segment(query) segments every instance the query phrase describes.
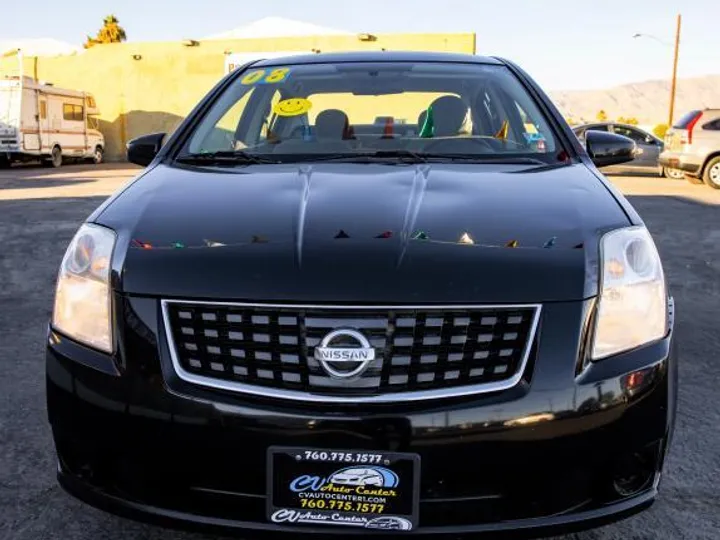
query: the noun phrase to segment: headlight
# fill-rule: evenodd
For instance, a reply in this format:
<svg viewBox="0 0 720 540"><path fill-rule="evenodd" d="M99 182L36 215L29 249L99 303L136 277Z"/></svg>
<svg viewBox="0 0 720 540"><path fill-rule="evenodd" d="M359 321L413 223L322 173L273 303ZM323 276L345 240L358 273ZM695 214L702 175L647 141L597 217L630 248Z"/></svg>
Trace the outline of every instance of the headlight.
<svg viewBox="0 0 720 540"><path fill-rule="evenodd" d="M115 233L107 228L90 224L83 224L71 242L61 263L57 282L52 324L57 330L76 340L108 353L113 352L113 344L111 322L110 262L116 238Z"/></svg>
<svg viewBox="0 0 720 540"><path fill-rule="evenodd" d="M655 245L648 231L643 227L631 227L610 232L603 236L600 245L601 277L599 301L591 357L595 360L625 351L662 338L667 333L667 293L661 261Z"/></svg>

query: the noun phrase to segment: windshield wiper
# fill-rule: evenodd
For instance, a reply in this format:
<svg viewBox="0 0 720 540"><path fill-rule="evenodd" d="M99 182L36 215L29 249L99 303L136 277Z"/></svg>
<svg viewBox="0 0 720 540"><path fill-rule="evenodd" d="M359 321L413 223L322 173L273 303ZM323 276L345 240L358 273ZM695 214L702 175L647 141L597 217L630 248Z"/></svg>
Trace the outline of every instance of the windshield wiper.
<svg viewBox="0 0 720 540"><path fill-rule="evenodd" d="M217 152L183 154L177 157L175 161L182 163L197 164L262 164L277 163L279 162L262 156L255 155L242 151L215 151Z"/></svg>
<svg viewBox="0 0 720 540"><path fill-rule="evenodd" d="M547 163L536 158L507 156L500 154L463 154L441 153L419 153L404 149L380 150L370 152L342 152L322 154L290 154L276 155L272 158L256 154L252 154L242 151L223 151L185 154L177 157L176 161L181 163L200 164L225 164L229 165L244 164L262 164L302 162L369 162L395 160L405 163L453 162L511 164L526 165L547 165Z"/></svg>
<svg viewBox="0 0 720 540"><path fill-rule="evenodd" d="M529 157L517 157L505 156L501 154L460 154L445 153L441 154L421 154L422 158L454 161L463 161L477 163L517 164L524 165L548 165L545 161Z"/></svg>
<svg viewBox="0 0 720 540"><path fill-rule="evenodd" d="M281 157L283 162L295 161L300 162L347 162L364 163L378 161L398 160L398 162L409 163L454 162L512 164L527 165L547 165L547 163L536 158L507 156L500 154L462 154L440 153L419 153L404 149L397 149L393 150L380 150L372 152L345 152L322 154L308 154L290 155L286 154Z"/></svg>
<svg viewBox="0 0 720 540"><path fill-rule="evenodd" d="M364 154L366 157L382 159L390 158L409 159L415 162L419 162L426 163L427 161L425 155L416 153L406 149L396 149L394 150L380 150L372 153Z"/></svg>
<svg viewBox="0 0 720 540"><path fill-rule="evenodd" d="M415 163L423 163L428 162L422 155L403 149L397 150L386 150L370 152L348 152L328 153L289 155L282 156L289 161L326 162L370 162L378 160L400 159Z"/></svg>

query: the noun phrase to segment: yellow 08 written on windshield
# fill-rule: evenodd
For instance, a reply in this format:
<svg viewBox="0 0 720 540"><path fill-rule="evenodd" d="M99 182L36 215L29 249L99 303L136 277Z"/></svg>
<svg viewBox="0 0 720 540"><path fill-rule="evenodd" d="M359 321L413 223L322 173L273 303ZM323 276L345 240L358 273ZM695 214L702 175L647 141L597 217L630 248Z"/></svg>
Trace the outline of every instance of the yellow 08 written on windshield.
<svg viewBox="0 0 720 540"><path fill-rule="evenodd" d="M242 85L267 84L274 84L284 82L288 77L290 73L290 68L263 69L253 70L247 73L240 81Z"/></svg>

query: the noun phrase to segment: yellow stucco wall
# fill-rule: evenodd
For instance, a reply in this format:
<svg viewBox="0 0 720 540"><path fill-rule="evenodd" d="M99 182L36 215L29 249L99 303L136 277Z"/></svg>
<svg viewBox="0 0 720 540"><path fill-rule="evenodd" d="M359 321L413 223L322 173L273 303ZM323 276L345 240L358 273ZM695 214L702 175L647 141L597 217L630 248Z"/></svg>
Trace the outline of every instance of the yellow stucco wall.
<svg viewBox="0 0 720 540"><path fill-rule="evenodd" d="M131 138L154 131L171 131L224 74L225 53L319 50L323 52L359 50L418 50L475 53L475 35L471 33L453 34L378 34L376 41L361 41L355 36L326 36L260 39L201 41L198 46L187 47L181 42L122 43L96 46L78 55L59 57L25 57L24 62L25 74L54 84L59 87L88 91L94 95L101 111L100 128L106 139L106 157L111 160L123 159L125 143ZM14 69L17 62L17 58L2 58L0 62L0 73ZM140 55L140 60L133 59L133 55Z"/></svg>

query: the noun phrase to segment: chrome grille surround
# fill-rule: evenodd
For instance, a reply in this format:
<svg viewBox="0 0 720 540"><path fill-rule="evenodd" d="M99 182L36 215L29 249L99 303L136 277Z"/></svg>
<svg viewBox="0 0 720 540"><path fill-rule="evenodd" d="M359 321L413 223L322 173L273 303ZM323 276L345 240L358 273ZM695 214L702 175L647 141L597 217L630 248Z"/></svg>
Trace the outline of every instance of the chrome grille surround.
<svg viewBox="0 0 720 540"><path fill-rule="evenodd" d="M192 384L244 394L287 400L324 403L392 403L466 396L504 390L517 385L525 371L536 334L541 312L541 304L483 305L379 305L372 306L252 303L178 300L162 299L161 304L164 329L174 370L180 379ZM473 368L466 365L469 360L462 335L451 331L464 325L470 327L472 316L477 323L496 324L498 314L524 312L528 317L526 335L513 370L503 378L485 382L461 384L442 388L431 388L434 377L427 381L427 364L437 363L439 355L432 352L433 348L445 346L443 380L460 377L460 368L466 377ZM349 388L347 381L330 384L323 380L312 352L326 330L334 329L337 321L345 321L344 326L371 333L367 337L379 351L377 363L355 386ZM198 310L203 321L211 322L212 312L226 311L222 337L217 328L204 329L201 341L226 339L223 346L205 344L204 356L218 360L195 360L196 364L185 366L178 351L178 335L187 335L197 351L195 327L179 327L173 336L173 317L178 318L181 306L187 306L186 313ZM253 382L244 382L210 375L215 374L227 375L228 359L233 363L233 376L249 377L248 368L234 363L235 359L244 360L248 351L244 348L228 348L227 340L248 343L252 340ZM281 322L288 328L298 328L297 332L288 331L271 337L270 332L254 332L249 337L239 330L243 315L237 315L239 311L249 313L252 325L270 325L272 316L276 335ZM403 328L417 330L419 313L423 311L423 329L437 327L443 336L423 335L420 343L408 336L396 335ZM389 372L411 364L415 369L414 390L401 390L408 380ZM499 339L493 334L474 331L477 343L490 343ZM458 370L450 369L451 356L458 360L457 348L462 348ZM394 356L396 348L414 351L413 357L403 356ZM518 332L503 332L501 338L511 341L518 338ZM293 366L293 368L277 377L278 366ZM377 312L390 312L391 325ZM384 393L376 393L381 382L386 386ZM376 333L384 329L385 343ZM283 345L278 351L271 349L279 344ZM281 352L296 349L296 354ZM171 309L179 310L171 318ZM505 323L512 325L507 314ZM268 368L258 366L266 361ZM266 315L275 310L276 316ZM420 354L412 348L420 347Z"/></svg>

